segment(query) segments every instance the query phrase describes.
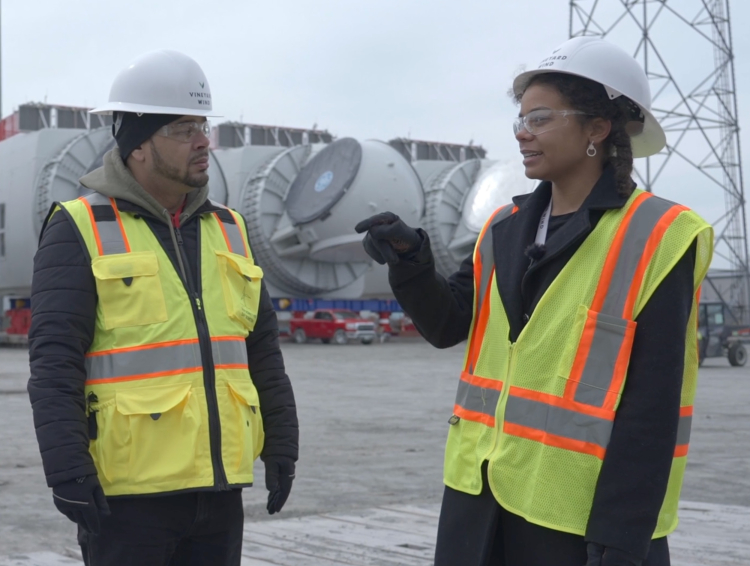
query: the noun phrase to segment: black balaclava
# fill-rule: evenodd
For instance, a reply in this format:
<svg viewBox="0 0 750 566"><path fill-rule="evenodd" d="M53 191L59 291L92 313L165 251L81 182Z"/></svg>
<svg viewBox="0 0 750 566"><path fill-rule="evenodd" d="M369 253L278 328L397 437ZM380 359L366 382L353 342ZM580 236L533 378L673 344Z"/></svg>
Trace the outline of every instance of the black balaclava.
<svg viewBox="0 0 750 566"><path fill-rule="evenodd" d="M138 114L130 112L115 112L113 118L112 131L120 151L123 162L126 162L128 156L143 143L149 139L162 127L182 117L178 115L166 114Z"/></svg>

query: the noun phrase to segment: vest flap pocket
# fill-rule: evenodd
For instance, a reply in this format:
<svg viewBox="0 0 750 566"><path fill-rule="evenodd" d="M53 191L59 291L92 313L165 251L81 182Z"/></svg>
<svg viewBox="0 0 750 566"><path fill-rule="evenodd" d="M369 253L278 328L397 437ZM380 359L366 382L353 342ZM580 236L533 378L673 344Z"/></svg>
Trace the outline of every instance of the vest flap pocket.
<svg viewBox="0 0 750 566"><path fill-rule="evenodd" d="M255 279L259 279L263 277L263 270L250 259L246 257L236 254L230 252L216 251L217 256L224 259L233 269L250 280Z"/></svg>
<svg viewBox="0 0 750 566"><path fill-rule="evenodd" d="M101 435L97 443L101 443L103 459L112 471L110 480L124 493L149 493L162 491L161 486L166 483L173 485L183 485L194 480L201 465L199 454L205 451L208 444L207 427L203 426L203 418L201 410L202 389L192 387L190 383L140 387L117 391L115 395L116 406L106 435Z"/></svg>
<svg viewBox="0 0 750 566"><path fill-rule="evenodd" d="M227 382L228 386L230 390L237 400L248 406L257 407L259 406L259 399L257 390L249 379L246 381L231 381Z"/></svg>
<svg viewBox="0 0 750 566"><path fill-rule="evenodd" d="M99 256L92 261L92 268L95 278L104 280L115 279L124 279L133 277L148 276L153 276L157 274L159 270L159 265L155 252L151 251L128 253Z"/></svg>
<svg viewBox="0 0 750 566"><path fill-rule="evenodd" d="M227 381L227 388L229 392L226 420L222 420L222 426L228 437L236 440L223 446L223 452L227 473L244 475L252 474L253 462L261 453L264 443L264 431L262 417L260 410L258 394L253 382L249 379Z"/></svg>
<svg viewBox="0 0 750 566"><path fill-rule="evenodd" d="M121 391L116 394L117 411L124 415L160 415L174 408L184 401L190 396L191 384L153 386Z"/></svg>
<svg viewBox="0 0 750 566"><path fill-rule="evenodd" d="M216 251L219 270L226 307L229 317L238 322L248 331L254 328L257 317L263 271L259 266L255 265L251 259L231 252Z"/></svg>

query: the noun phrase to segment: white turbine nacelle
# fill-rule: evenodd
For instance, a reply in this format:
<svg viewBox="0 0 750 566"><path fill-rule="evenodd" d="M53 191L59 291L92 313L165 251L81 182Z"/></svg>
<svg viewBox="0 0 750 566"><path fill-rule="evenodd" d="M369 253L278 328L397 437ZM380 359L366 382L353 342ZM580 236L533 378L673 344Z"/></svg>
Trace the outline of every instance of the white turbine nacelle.
<svg viewBox="0 0 750 566"><path fill-rule="evenodd" d="M365 288L365 276L371 263L362 246L363 236L354 232L354 226L360 220L384 210L390 210L400 215L409 224L416 225L424 211L424 198L419 178L404 157L388 144L372 140L360 142L351 138L344 138L328 144L299 145L287 148L255 146L218 150L216 154L230 182L229 201L247 220L251 243L256 260L264 269L266 282L273 297L361 298Z"/></svg>
<svg viewBox="0 0 750 566"><path fill-rule="evenodd" d="M512 203L512 197L530 192L534 189L537 182L526 177L521 161L517 159L500 161L484 161L477 178L466 198L462 210L462 224L472 233L479 234L492 213L502 206Z"/></svg>
<svg viewBox="0 0 750 566"><path fill-rule="evenodd" d="M386 266L375 265L362 249L362 236L354 232L355 223L386 209L396 213L410 226L422 226L429 232L439 271L448 276L471 251L483 223L498 206L509 202L512 195L527 192L533 185L524 177L520 163L472 159L465 161L416 161L412 165L400 152L384 142L344 138L328 144L305 144L288 147L251 145L212 151L209 170L211 199L240 211L247 220L252 248L257 262L263 266L272 297L311 297L348 299L391 296ZM75 199L87 192L77 179L101 165L104 153L114 146L109 127L88 130L47 128L33 132L18 134L0 143L0 203L5 203L5 257L0 259L0 296L29 297L33 260L42 224L53 202Z"/></svg>
<svg viewBox="0 0 750 566"><path fill-rule="evenodd" d="M416 161L414 166L423 181L426 197L426 212L421 224L429 235L437 270L446 277L458 269L462 261L472 253L477 238L484 224L495 210L501 206L510 203L513 196L531 191L535 183L526 178L520 160L510 160L498 161L482 159L471 159L462 162L440 161Z"/></svg>
<svg viewBox="0 0 750 566"><path fill-rule="evenodd" d="M513 196L530 192L537 182L526 178L521 161L517 159L498 161L482 159L472 159L461 162L438 160L413 161L413 165L425 188L425 215L413 227L421 226L429 235L437 270L446 277L457 271L462 261L471 254L481 229L494 211L501 206L511 203ZM364 297L384 297L392 294L388 281L388 267L373 263L365 278Z"/></svg>

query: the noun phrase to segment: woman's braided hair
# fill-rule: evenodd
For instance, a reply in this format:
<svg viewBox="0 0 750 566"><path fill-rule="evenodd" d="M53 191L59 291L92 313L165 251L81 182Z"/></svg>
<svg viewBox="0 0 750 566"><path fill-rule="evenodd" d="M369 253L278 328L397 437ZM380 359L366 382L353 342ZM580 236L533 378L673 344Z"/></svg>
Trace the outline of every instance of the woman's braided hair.
<svg viewBox="0 0 750 566"><path fill-rule="evenodd" d="M603 150L609 163L613 166L618 192L624 196L630 196L636 186L632 179L633 163L632 148L626 125L638 111L637 106L624 96L611 100L602 85L587 78L561 73L545 73L533 77L526 88L534 84L549 86L555 88L572 109L584 112L587 116L579 116L584 121L596 117L600 117L610 121L612 125L610 133L603 143ZM515 96L516 102L520 103L523 92Z"/></svg>

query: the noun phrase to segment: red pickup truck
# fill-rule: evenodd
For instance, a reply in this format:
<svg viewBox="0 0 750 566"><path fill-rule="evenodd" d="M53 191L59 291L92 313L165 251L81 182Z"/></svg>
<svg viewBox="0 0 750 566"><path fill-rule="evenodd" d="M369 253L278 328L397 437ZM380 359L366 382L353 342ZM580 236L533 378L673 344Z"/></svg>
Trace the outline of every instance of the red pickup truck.
<svg viewBox="0 0 750 566"><path fill-rule="evenodd" d="M350 340L358 340L364 344L371 344L376 338L376 326L374 322L363 318L354 311L339 309L320 309L306 314L303 318L291 318L289 329L291 336L296 343L304 343L309 339L320 339L324 343L346 344Z"/></svg>

